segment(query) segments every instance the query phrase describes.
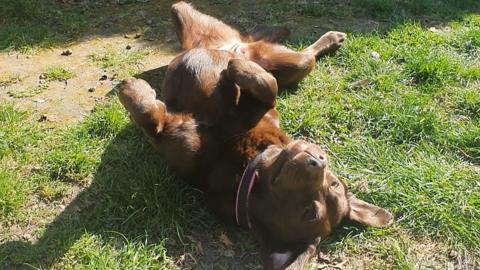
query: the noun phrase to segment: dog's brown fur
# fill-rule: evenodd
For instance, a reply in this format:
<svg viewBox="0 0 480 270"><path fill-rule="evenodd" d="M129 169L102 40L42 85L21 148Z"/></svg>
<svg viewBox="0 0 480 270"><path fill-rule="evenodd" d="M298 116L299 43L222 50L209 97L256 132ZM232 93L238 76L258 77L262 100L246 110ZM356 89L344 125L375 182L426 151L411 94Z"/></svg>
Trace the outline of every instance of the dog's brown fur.
<svg viewBox="0 0 480 270"><path fill-rule="evenodd" d="M302 269L315 250L316 244L345 218L376 226L387 225L392 219L392 215L385 210L357 199L347 191L346 185L329 170L327 157L319 146L302 141L291 140L279 127L275 103L278 87L297 83L313 69L316 57L337 49L345 37L344 33L330 32L302 52L296 52L274 43L288 35L288 31L280 27L257 27L253 32L243 36L235 30L218 20L203 14L184 2L172 5L172 13L178 36L185 51L172 60L167 71L162 92L166 104L156 99L155 91L143 80L131 78L124 81L120 88L119 97L133 119L142 129L152 144L164 157L188 182L204 191L209 206L224 219L235 222L235 196L241 175L246 166L255 156L260 155L260 161L257 167L258 177L249 202L249 216L252 223L252 231L261 243L264 262L267 269Z"/></svg>

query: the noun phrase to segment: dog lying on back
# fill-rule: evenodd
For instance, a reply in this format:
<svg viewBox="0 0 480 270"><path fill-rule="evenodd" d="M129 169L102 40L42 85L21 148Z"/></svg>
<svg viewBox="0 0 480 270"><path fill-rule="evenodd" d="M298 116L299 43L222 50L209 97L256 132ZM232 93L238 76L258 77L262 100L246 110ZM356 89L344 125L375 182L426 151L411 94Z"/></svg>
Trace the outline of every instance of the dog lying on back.
<svg viewBox="0 0 480 270"><path fill-rule="evenodd" d="M385 226L394 220L388 211L358 199L349 192L345 183L329 170L328 159L324 151L317 145L289 138L279 127L278 113L275 108L275 101L279 87L296 84L314 69L316 58L339 48L346 36L339 32L328 32L302 52L296 52L276 43L288 36L289 31L282 27L257 27L250 33L243 35L217 19L201 13L185 2L180 2L173 5L171 11L177 34L184 51L172 60L168 67L162 90L163 102L156 99L156 93L147 82L140 79L130 78L123 81L118 96L136 124L140 126L151 143L163 156L170 166L191 184L204 192L209 207L224 220L235 222L251 231L260 243L263 262L267 269L303 269L314 252L319 241L330 233L342 220L347 219L374 226Z"/></svg>

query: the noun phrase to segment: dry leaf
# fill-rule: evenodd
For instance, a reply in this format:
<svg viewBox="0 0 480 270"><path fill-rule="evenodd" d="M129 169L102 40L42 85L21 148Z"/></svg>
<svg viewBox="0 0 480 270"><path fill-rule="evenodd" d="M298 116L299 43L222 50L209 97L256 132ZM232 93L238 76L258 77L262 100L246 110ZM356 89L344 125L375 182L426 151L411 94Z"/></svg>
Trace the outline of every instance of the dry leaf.
<svg viewBox="0 0 480 270"><path fill-rule="evenodd" d="M225 232L222 232L219 237L219 241L224 245L227 247L229 247L233 246L233 244L231 240L229 238Z"/></svg>
<svg viewBox="0 0 480 270"><path fill-rule="evenodd" d="M201 254L199 255L204 255L204 252L203 247L201 241L195 241L194 244L195 242L195 247L196 253Z"/></svg>

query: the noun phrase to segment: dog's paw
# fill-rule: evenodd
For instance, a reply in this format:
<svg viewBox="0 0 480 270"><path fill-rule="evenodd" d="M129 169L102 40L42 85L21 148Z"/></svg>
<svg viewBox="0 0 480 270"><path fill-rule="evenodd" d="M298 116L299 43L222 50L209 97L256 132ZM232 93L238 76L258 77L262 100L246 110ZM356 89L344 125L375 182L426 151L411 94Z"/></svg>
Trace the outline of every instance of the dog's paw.
<svg viewBox="0 0 480 270"><path fill-rule="evenodd" d="M334 44L338 46L341 46L346 39L347 38L347 34L342 32L332 31L330 31L325 34L324 33L324 37L327 37L333 45Z"/></svg>
<svg viewBox="0 0 480 270"><path fill-rule="evenodd" d="M341 47L347 36L345 33L341 32L333 31L329 31L323 35L313 44L304 51L308 53L311 53L317 57L332 53Z"/></svg>
<svg viewBox="0 0 480 270"><path fill-rule="evenodd" d="M122 81L119 87L119 98L121 102L126 108L130 113L132 110L145 111L154 104L156 103L156 93L154 89L145 81L141 79L131 78L127 78Z"/></svg>
<svg viewBox="0 0 480 270"><path fill-rule="evenodd" d="M126 95L134 97L135 95L137 98L148 99L155 99L156 97L156 93L154 89L145 81L141 79L133 78L135 77L131 77L123 80L120 85L119 89L119 93L122 95Z"/></svg>

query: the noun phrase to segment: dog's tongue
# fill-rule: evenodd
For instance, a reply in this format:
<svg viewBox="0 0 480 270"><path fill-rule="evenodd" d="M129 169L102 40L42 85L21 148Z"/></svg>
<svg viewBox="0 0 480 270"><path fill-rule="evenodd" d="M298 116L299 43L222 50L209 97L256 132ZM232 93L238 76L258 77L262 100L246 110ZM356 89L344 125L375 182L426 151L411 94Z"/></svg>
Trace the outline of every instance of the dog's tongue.
<svg viewBox="0 0 480 270"><path fill-rule="evenodd" d="M271 264L272 269L283 269L290 264L292 260L293 254L291 251L287 251L282 253L278 252L275 252L270 254L268 259Z"/></svg>

